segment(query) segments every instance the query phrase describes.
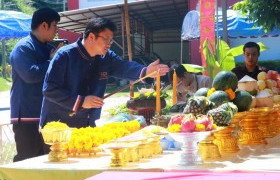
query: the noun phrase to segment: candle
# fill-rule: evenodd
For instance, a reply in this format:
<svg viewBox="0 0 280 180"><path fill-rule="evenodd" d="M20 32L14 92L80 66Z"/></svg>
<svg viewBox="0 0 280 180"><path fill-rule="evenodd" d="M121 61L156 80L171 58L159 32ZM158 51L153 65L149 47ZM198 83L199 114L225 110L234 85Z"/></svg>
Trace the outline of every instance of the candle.
<svg viewBox="0 0 280 180"><path fill-rule="evenodd" d="M172 101L173 105L177 104L177 91L176 86L177 88L177 75L175 70L174 68L173 79L173 94Z"/></svg>
<svg viewBox="0 0 280 180"><path fill-rule="evenodd" d="M160 74L158 70L156 77L156 113L159 114L160 114L161 109L160 96Z"/></svg>

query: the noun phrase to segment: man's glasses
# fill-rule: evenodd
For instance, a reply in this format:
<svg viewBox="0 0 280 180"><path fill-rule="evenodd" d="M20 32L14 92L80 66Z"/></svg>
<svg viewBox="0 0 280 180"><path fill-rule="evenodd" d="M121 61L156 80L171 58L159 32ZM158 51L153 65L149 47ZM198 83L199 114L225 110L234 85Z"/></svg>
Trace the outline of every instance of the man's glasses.
<svg viewBox="0 0 280 180"><path fill-rule="evenodd" d="M106 43L111 45L113 43L113 39L109 39L99 35L96 35L96 37L100 37L105 41L103 42L107 42Z"/></svg>

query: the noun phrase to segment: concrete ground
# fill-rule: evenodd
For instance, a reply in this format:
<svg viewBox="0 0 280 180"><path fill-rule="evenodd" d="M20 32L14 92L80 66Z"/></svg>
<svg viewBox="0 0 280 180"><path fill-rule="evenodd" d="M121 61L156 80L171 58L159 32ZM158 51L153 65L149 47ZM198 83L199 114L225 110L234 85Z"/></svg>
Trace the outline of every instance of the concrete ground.
<svg viewBox="0 0 280 180"><path fill-rule="evenodd" d="M9 124L10 122L10 92L8 91L4 91L6 92L0 92L0 124ZM104 100L104 105L102 109L101 117L107 117L108 115L108 114L107 110L115 106L117 106L126 103L126 101L130 98L128 97L123 96L119 97L111 97Z"/></svg>

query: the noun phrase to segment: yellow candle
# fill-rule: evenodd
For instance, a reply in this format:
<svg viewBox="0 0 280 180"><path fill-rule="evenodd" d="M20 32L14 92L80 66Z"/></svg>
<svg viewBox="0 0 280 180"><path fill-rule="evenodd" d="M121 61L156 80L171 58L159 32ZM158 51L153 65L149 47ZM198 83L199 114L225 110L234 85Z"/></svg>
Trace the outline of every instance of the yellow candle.
<svg viewBox="0 0 280 180"><path fill-rule="evenodd" d="M176 90L177 92L176 86L177 88L177 75L175 70L174 68L173 79L173 97L172 98L173 102L172 100L173 105L177 104L177 94Z"/></svg>
<svg viewBox="0 0 280 180"><path fill-rule="evenodd" d="M156 77L156 113L160 114L161 109L160 96L160 74L158 70Z"/></svg>

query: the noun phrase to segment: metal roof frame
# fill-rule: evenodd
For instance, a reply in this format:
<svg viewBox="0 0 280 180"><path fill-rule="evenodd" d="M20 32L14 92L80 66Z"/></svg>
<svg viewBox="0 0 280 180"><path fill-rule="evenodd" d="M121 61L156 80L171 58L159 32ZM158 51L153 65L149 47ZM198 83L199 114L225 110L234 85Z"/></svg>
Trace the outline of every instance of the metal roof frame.
<svg viewBox="0 0 280 180"><path fill-rule="evenodd" d="M188 6L189 0L144 0L140 1L128 3L128 7L130 19L131 33L139 32L144 28L151 32L153 31L169 29L181 29L182 23L185 16L188 10ZM102 17L107 18L111 20L116 24L118 29L115 35L121 35L122 31L122 14L124 10L124 3L106 6L90 8L81 9L68 11L60 12L61 20L58 25L60 29L77 33L82 33L84 30L88 21L93 17Z"/></svg>

